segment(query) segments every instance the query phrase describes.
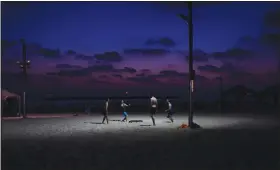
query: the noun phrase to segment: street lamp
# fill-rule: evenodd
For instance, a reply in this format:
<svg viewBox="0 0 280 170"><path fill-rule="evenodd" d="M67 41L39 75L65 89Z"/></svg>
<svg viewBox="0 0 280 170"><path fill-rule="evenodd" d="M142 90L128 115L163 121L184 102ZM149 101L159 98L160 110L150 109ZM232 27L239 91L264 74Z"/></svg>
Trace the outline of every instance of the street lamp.
<svg viewBox="0 0 280 170"><path fill-rule="evenodd" d="M22 103L22 112L23 118L26 118L27 117L26 110L26 95L27 79L27 69L30 68L30 64L31 64L30 60L27 60L26 53L26 45L24 39L22 39L20 40L22 47L22 61L17 61L17 63L22 70L24 81L23 86Z"/></svg>
<svg viewBox="0 0 280 170"><path fill-rule="evenodd" d="M188 59L189 63L189 111L188 124L190 128L194 128L199 127L198 125L193 122L193 91L194 87L195 71L193 68L193 31L192 12L192 2L190 1L191 2L187 2L188 6L188 16L186 16L182 14L179 15L182 19L186 21L188 25L189 41L189 55Z"/></svg>

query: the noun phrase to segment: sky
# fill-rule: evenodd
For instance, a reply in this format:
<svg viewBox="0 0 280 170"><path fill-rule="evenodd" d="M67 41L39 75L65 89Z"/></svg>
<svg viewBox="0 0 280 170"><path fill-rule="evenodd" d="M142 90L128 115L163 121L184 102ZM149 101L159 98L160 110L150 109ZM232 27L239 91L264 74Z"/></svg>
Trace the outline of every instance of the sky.
<svg viewBox="0 0 280 170"><path fill-rule="evenodd" d="M28 70L27 91L35 95L69 95L74 96L99 95L121 95L127 91L131 94L138 95L148 94L152 92L161 95L177 95L186 96L188 91L188 24L177 15L189 13L186 5L181 2L160 3L156 2L1 2L1 55L2 87L11 91L18 92L24 88L24 81L16 61L22 59L20 39L24 39L27 45L27 57L32 63ZM197 95L201 97L218 95L219 82L217 77L222 77L224 86L229 87L237 85L243 85L253 88L260 89L275 84L280 77L280 53L278 49L280 40L280 26L280 3L272 2L225 2L223 3L195 3L193 9L194 43L194 67L196 71L195 88Z"/></svg>

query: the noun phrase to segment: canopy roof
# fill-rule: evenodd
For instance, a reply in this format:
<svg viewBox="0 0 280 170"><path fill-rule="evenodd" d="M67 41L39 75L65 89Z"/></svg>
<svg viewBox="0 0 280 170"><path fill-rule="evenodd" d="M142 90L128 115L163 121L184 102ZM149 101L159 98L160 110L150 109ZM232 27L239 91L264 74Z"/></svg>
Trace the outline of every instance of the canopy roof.
<svg viewBox="0 0 280 170"><path fill-rule="evenodd" d="M6 99L4 98L15 97L20 97L20 96L14 93L9 92L8 90L2 89L1 90L1 100Z"/></svg>

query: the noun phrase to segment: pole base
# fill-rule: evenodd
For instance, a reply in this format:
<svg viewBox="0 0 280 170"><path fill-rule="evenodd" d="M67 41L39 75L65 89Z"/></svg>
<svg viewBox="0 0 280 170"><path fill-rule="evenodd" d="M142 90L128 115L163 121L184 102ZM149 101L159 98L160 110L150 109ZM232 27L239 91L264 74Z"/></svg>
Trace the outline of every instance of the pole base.
<svg viewBox="0 0 280 170"><path fill-rule="evenodd" d="M190 127L188 128L194 129L198 129L203 128L201 126L194 122L188 126Z"/></svg>

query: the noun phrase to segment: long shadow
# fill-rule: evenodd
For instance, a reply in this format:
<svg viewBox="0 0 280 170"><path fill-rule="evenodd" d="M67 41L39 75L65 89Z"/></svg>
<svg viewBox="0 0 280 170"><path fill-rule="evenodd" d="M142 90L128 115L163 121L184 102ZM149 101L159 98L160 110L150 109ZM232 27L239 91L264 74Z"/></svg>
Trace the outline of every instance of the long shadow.
<svg viewBox="0 0 280 170"><path fill-rule="evenodd" d="M108 121L120 122L122 120L110 120Z"/></svg>
<svg viewBox="0 0 280 170"><path fill-rule="evenodd" d="M150 127L152 125L139 125L142 127Z"/></svg>
<svg viewBox="0 0 280 170"><path fill-rule="evenodd" d="M102 124L104 123L98 122L84 122L84 123L97 124Z"/></svg>
<svg viewBox="0 0 280 170"><path fill-rule="evenodd" d="M130 120L129 123L139 123L143 122L143 120Z"/></svg>

